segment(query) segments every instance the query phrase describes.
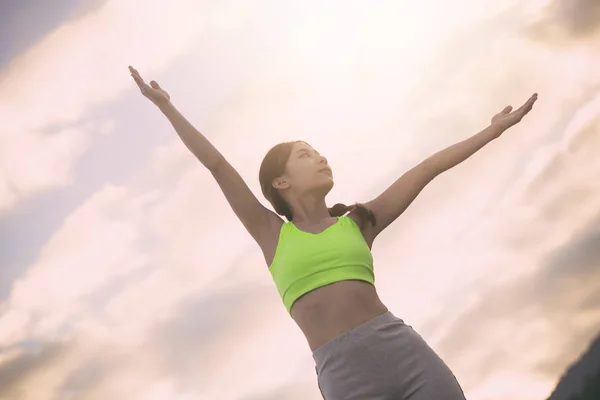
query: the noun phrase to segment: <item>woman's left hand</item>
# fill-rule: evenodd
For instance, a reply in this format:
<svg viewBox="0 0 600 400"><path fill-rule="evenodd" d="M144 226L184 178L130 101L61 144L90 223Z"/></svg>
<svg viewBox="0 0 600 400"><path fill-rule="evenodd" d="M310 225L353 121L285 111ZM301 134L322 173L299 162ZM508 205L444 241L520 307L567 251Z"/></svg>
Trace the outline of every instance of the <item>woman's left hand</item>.
<svg viewBox="0 0 600 400"><path fill-rule="evenodd" d="M538 97L537 93L534 93L521 107L514 111L513 112L512 106L508 106L502 111L494 116L491 121L492 125L500 128L502 132L516 124L520 122L524 116L530 112L532 108Z"/></svg>

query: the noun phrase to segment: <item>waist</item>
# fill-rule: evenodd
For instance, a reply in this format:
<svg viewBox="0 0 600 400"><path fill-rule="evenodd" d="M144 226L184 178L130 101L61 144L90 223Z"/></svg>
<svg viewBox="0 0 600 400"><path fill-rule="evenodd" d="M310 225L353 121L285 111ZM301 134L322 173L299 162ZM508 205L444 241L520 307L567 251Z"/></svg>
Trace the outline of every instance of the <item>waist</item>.
<svg viewBox="0 0 600 400"><path fill-rule="evenodd" d="M306 294L296 301L291 311L292 317L300 328L305 336L312 351L326 343L335 337L357 327L370 320L388 311L387 307L380 300L374 286L368 282L353 280L345 280L321 287Z"/></svg>

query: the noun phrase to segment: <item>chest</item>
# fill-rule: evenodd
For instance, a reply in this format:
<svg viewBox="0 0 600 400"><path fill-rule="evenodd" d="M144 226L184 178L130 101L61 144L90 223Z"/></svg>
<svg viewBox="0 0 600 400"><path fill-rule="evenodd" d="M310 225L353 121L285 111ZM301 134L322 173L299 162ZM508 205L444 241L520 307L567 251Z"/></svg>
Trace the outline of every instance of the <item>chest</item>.
<svg viewBox="0 0 600 400"><path fill-rule="evenodd" d="M298 230L292 226L289 236L282 239L278 245L273 267L283 273L316 271L320 269L327 269L341 267L349 265L364 265L372 266L373 261L371 252L360 231L350 226L345 226L339 223L328 227L320 233L314 234Z"/></svg>
<svg viewBox="0 0 600 400"><path fill-rule="evenodd" d="M303 233L315 235L320 235L339 222L339 218L329 218L317 223L302 223L292 224L295 228Z"/></svg>

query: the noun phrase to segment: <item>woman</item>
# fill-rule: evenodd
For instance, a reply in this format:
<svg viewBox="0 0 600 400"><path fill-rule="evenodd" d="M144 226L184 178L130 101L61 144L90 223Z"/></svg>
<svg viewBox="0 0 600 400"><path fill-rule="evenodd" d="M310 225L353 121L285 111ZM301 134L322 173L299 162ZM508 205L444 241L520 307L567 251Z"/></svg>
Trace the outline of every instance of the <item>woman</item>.
<svg viewBox="0 0 600 400"><path fill-rule="evenodd" d="M305 335L315 360L319 386L325 400L382 400L387 399L442 400L464 399L464 395L454 376L445 364L413 329L391 313L380 300L374 286L373 261L370 249L376 237L405 210L427 184L438 175L462 162L519 121L530 111L537 98L535 93L518 111L508 107L492 118L490 126L468 139L440 151L406 173L380 195L367 203L350 206L339 204L328 210L324 199L333 186L332 172L325 158L304 141L277 144L267 154L261 165L259 177L263 193L277 213L266 209L251 192L240 176L215 147L182 116L171 103L169 95L154 81L146 84L135 69L129 66L131 74L144 96L153 102L167 117L186 146L214 176L233 210L260 247L286 309Z"/></svg>

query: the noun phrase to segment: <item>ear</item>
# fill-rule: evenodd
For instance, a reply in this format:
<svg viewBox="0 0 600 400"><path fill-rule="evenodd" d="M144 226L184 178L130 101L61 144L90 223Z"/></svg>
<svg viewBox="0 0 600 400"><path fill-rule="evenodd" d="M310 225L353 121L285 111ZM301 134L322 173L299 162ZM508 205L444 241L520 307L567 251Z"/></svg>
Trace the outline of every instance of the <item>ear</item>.
<svg viewBox="0 0 600 400"><path fill-rule="evenodd" d="M273 180L272 185L275 188L279 190L284 190L289 188L290 186L289 182L286 178L282 177L278 177Z"/></svg>

